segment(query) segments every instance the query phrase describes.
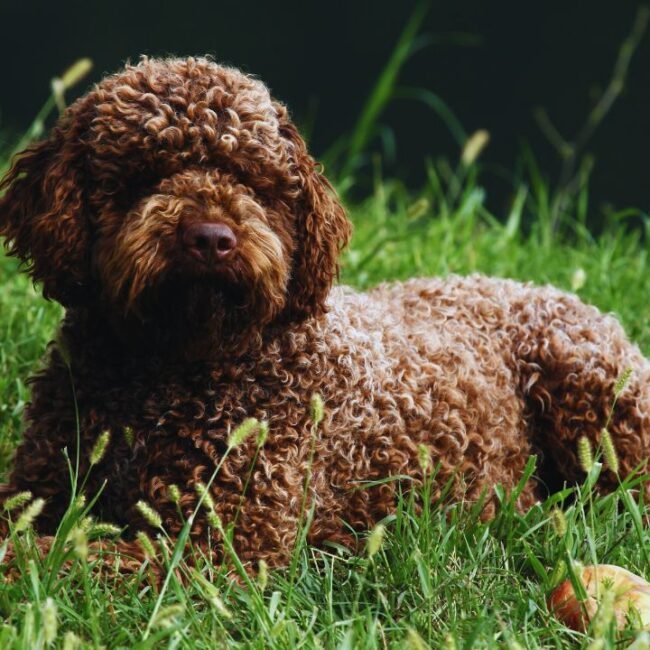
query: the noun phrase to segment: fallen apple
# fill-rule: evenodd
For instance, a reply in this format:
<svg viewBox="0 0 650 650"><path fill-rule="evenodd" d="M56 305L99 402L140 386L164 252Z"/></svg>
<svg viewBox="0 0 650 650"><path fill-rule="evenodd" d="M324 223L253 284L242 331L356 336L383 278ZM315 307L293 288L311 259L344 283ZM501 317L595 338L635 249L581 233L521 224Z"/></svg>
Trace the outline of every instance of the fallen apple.
<svg viewBox="0 0 650 650"><path fill-rule="evenodd" d="M627 570L615 565L598 564L576 568L576 575L581 579L588 597L582 602L578 600L570 580L566 580L553 590L548 599L548 605L551 612L568 627L584 632L597 613L604 594L610 589L613 593L613 612L618 629L624 629L628 620L632 620L638 629L650 630L650 583Z"/></svg>

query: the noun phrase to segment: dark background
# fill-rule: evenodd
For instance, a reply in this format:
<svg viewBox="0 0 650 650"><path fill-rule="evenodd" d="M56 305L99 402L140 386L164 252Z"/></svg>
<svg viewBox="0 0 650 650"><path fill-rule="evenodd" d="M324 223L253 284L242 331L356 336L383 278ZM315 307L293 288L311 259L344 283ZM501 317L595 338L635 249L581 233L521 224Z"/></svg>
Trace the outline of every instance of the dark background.
<svg viewBox="0 0 650 650"><path fill-rule="evenodd" d="M3 63L0 91L0 128L16 132L25 128L48 95L49 80L81 56L90 56L96 62L90 81L116 69L127 59L136 60L140 54L213 54L219 61L234 64L263 78L276 96L288 103L297 121L307 130L313 151L319 155L338 137L351 129L376 79L388 58L416 3L385 0L350 0L346 2L268 2L178 1L48 2L4 0L0 9L0 59ZM400 84L430 89L446 101L469 133L480 127L490 130L492 140L483 157L489 205L498 213L505 209L509 183L498 170L513 170L523 141L529 142L549 180L558 177L559 159L532 119L533 108L544 106L562 133L568 137L574 135L609 78L619 47L630 30L638 5L636 1L568 0L521 1L449 0L431 2L421 31L434 37L432 43L414 55L402 71ZM604 204L650 209L647 159L650 153L650 39L647 35L633 60L625 90L588 147L597 157L591 185L592 207L597 212ZM458 146L439 117L427 107L412 100L395 100L381 119L393 129L397 145L395 160L384 165L385 175L399 175L415 187L424 179L424 157L445 155L457 160Z"/></svg>

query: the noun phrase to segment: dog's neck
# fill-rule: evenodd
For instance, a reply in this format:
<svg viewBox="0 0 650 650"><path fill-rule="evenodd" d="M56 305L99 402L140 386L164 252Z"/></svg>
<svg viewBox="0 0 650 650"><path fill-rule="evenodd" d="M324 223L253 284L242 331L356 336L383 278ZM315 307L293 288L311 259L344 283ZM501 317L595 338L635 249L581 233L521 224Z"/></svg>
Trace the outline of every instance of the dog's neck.
<svg viewBox="0 0 650 650"><path fill-rule="evenodd" d="M143 369L150 365L190 364L205 362L217 364L222 360L231 361L236 358L253 355L260 352L268 332L245 326L244 323L227 323L220 319L212 318L192 323L180 317L170 317L161 322L156 319L141 319L134 316L128 317L100 309L76 308L68 310L61 328L61 338L72 354L91 354L95 359L95 368L100 360L102 364L121 364L125 367L133 366Z"/></svg>
<svg viewBox="0 0 650 650"><path fill-rule="evenodd" d="M252 360L263 355L267 346L303 323L278 319L261 327L256 323L252 324L243 317L225 319L215 315L192 321L185 318L182 310L169 310L144 319L134 315L124 316L109 308L95 305L91 307L76 307L67 310L59 338L73 359L92 356L92 362L88 367L121 367L125 374L156 371L163 367L177 367L207 364L213 367L231 365Z"/></svg>

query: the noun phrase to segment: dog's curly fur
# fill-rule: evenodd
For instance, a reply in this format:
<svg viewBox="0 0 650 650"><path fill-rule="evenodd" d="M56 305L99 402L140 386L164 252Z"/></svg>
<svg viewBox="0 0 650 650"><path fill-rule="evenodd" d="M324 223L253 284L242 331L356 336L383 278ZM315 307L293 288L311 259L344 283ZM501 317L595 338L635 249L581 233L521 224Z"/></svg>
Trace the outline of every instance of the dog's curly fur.
<svg viewBox="0 0 650 650"><path fill-rule="evenodd" d="M646 469L650 452L650 366L616 321L562 291L483 277L431 279L383 285L365 294L333 286L340 249L349 241L350 226L343 209L286 112L259 80L206 59L143 60L106 79L68 108L47 139L20 154L0 186L0 228L12 253L25 262L46 296L62 303L68 311L45 368L34 377L26 429L8 484L0 490L5 496L27 489L48 501L36 527L43 535L52 534L69 501L70 485L63 448L74 457L78 422L81 440L80 475L89 472L89 453L102 431L112 432L107 455L89 474L86 492L94 496L107 481L93 509L101 518L127 527L127 534L150 527L134 504L143 498L161 514L167 531L177 535L182 525L168 487L181 488L181 508L187 518L197 503L196 483L206 482L226 450L228 434L248 416L269 422L270 430L243 491L258 442L251 437L227 457L211 489L216 509L226 526L236 520L233 543L243 561L283 565L295 544L313 442L313 461L307 506L315 508L308 541L353 543L353 531L366 529L395 509L397 492L423 480L419 453L424 445L438 469L434 499L449 482L451 498L474 501L485 495L485 517L495 512L494 485L514 488L531 453L540 454L549 482L580 479L575 442L584 435L597 445L612 401L614 383L627 367L633 370L631 381L618 402L610 427L625 475L637 466ZM225 264L199 264L187 254L180 232L191 223L225 224L236 235L237 247ZM222 560L219 532L209 529L202 511L193 523L192 536L201 545L209 538L215 561ZM313 437L308 403L315 392L325 399L325 417ZM543 493L541 481L531 480L519 498L520 508L531 506ZM605 490L617 482L607 470L600 479ZM137 554L133 542L123 541L117 548Z"/></svg>

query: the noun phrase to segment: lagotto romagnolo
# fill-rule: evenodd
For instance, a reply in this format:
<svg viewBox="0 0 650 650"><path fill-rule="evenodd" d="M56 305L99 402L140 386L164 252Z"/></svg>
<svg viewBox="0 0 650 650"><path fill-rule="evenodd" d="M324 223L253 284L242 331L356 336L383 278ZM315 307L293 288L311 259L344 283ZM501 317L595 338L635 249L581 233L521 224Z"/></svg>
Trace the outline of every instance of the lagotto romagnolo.
<svg viewBox="0 0 650 650"><path fill-rule="evenodd" d="M262 558L271 566L285 564L296 540L315 430L313 462L306 507L315 507L307 540L316 545L330 539L345 544L395 509L397 493L422 481L422 448L437 469L435 499L450 481L449 499L476 501L484 493L484 517L493 516L497 503L493 487L514 488L531 454L541 457L539 477L530 480L517 502L523 510L544 496L546 486L582 478L576 444L583 435L597 445L610 408L616 379L628 368L633 371L609 425L623 476L635 468L647 469L650 452L650 366L615 319L559 290L480 276L425 279L382 285L366 293L334 286L338 257L352 231L344 210L283 107L258 79L205 59L142 59L105 79L67 109L47 138L19 154L1 185L0 228L11 253L24 261L46 297L63 303L67 313L43 369L32 378L32 399L8 484L0 487L0 500L25 489L47 501L35 524L45 550L69 501L70 480L63 448L74 458L77 426L72 384L79 408L80 475L88 473L91 450L104 431L110 432L109 446L84 487L89 499L105 486L93 509L99 519L126 526L125 538L114 545L136 563L142 552L132 538L139 529L154 532L136 504L142 500L155 509L172 537L181 529L175 498L187 518L194 511L200 491L228 450L228 436L249 417L267 422L269 430L244 491L259 441L254 434L230 451L209 490L216 513L225 527L234 523L234 548L252 570ZM219 562L224 558L219 526L208 526L207 510L201 507L190 535ZM314 393L323 397L325 417L314 429L308 408ZM604 470L599 483L605 491L618 483L612 471Z"/></svg>

